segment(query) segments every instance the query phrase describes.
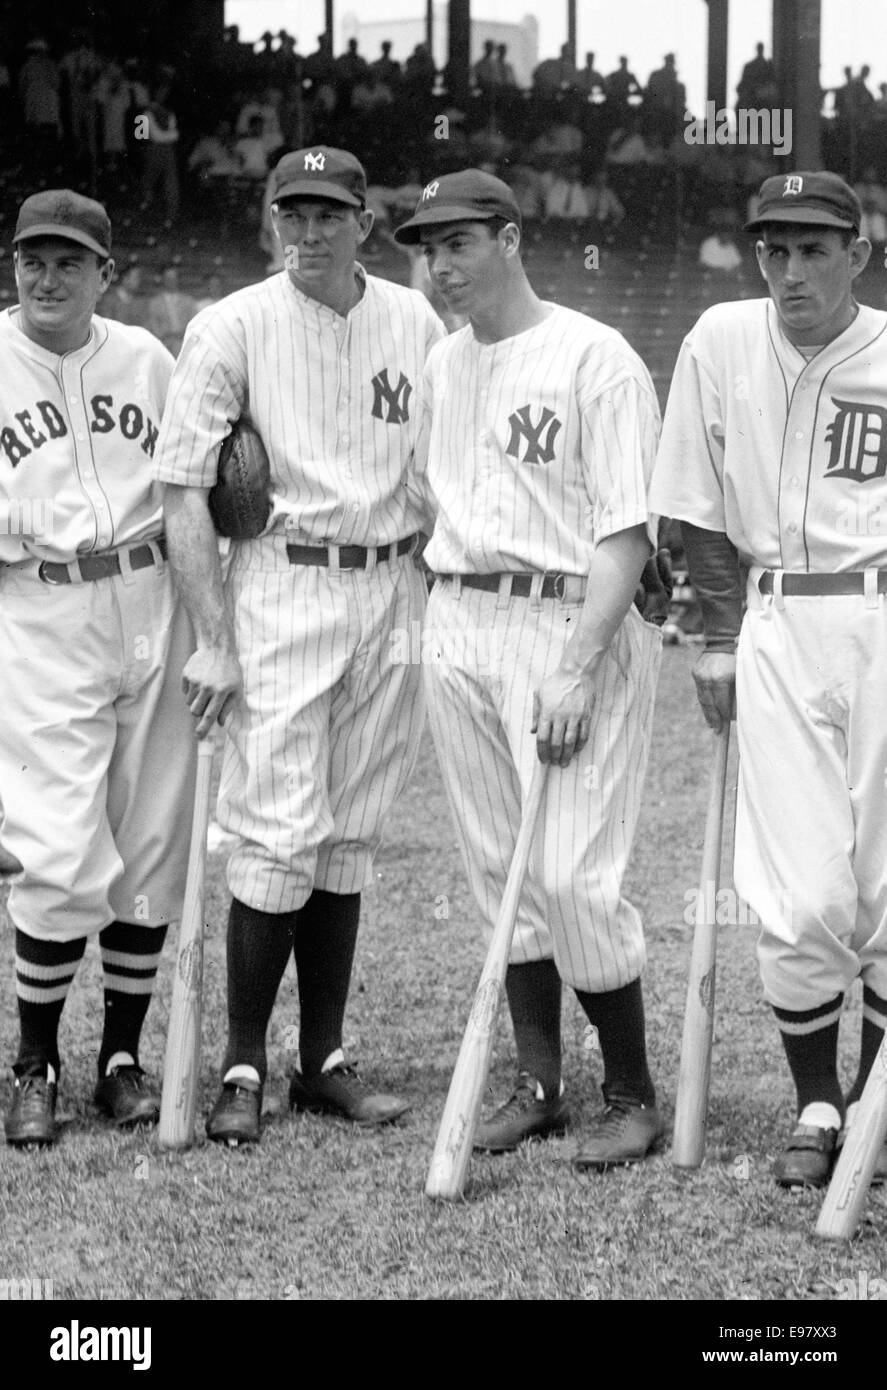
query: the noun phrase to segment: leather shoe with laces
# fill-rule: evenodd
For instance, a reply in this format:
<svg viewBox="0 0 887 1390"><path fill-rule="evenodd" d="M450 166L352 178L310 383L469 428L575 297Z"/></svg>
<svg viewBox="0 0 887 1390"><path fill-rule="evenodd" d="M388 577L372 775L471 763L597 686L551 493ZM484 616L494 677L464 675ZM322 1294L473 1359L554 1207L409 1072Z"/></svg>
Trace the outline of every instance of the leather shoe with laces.
<svg viewBox="0 0 887 1390"><path fill-rule="evenodd" d="M828 1183L833 1164L838 1134L837 1129L798 1123L785 1148L774 1163L774 1176L778 1185L789 1188L802 1187L823 1187Z"/></svg>
<svg viewBox="0 0 887 1390"><path fill-rule="evenodd" d="M155 1093L148 1089L144 1071L136 1065L125 1064L116 1067L107 1075L99 1080L94 1095L95 1104L121 1129L156 1123L159 1117L159 1102Z"/></svg>
<svg viewBox="0 0 887 1390"><path fill-rule="evenodd" d="M664 1123L656 1105L644 1105L632 1098L609 1093L604 1089L604 1107L594 1121L589 1135L573 1159L573 1166L579 1169L601 1169L638 1162L647 1155L664 1132Z"/></svg>
<svg viewBox="0 0 887 1390"><path fill-rule="evenodd" d="M569 1108L564 1096L559 1094L551 1098L537 1099L537 1081L527 1073L521 1073L514 1091L507 1101L497 1109L489 1120L480 1122L474 1141L474 1149L493 1153L508 1152L517 1148L525 1140L563 1134L569 1119Z"/></svg>
<svg viewBox="0 0 887 1390"><path fill-rule="evenodd" d="M298 1071L293 1072L289 1092L290 1107L300 1111L333 1114L364 1126L382 1125L397 1120L410 1108L409 1102L390 1094L369 1092L354 1066L342 1063L315 1077L308 1078Z"/></svg>
<svg viewBox="0 0 887 1390"><path fill-rule="evenodd" d="M41 1072L32 1072L16 1077L12 1104L5 1120L6 1142L12 1146L51 1145L57 1137L58 1128L55 1118L57 1094L57 1083L49 1080L45 1069Z"/></svg>
<svg viewBox="0 0 887 1390"><path fill-rule="evenodd" d="M233 1147L243 1144L259 1142L261 1135L261 1116L263 1088L261 1084L245 1079L224 1083L206 1124L206 1137L215 1142L226 1143Z"/></svg>

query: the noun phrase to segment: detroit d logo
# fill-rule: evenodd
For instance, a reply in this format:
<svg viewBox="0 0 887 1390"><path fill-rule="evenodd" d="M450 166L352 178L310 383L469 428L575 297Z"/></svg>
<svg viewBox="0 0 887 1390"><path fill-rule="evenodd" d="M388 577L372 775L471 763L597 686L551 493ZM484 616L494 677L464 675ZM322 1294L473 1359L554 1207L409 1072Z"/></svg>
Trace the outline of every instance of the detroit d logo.
<svg viewBox="0 0 887 1390"><path fill-rule="evenodd" d="M861 483L884 477L887 472L887 409L871 405L851 403L831 398L837 412L834 421L827 427L825 438L831 448L825 476L845 478Z"/></svg>
<svg viewBox="0 0 887 1390"><path fill-rule="evenodd" d="M782 195L783 197L791 195L800 195L803 190L803 178L796 175L786 177Z"/></svg>
<svg viewBox="0 0 887 1390"><path fill-rule="evenodd" d="M411 384L402 371L396 386L392 388L386 367L372 379L374 394L372 413L374 418L393 424L403 424L409 421L409 405L412 389ZM387 405L387 416L383 411Z"/></svg>
<svg viewBox="0 0 887 1390"><path fill-rule="evenodd" d="M505 452L519 460L521 459L521 443L525 441L526 447L522 461L530 464L551 463L554 459L554 441L561 427L561 423L549 407L543 407L538 423L534 424L531 415L531 406L528 404L515 411L509 418L511 433Z"/></svg>
<svg viewBox="0 0 887 1390"><path fill-rule="evenodd" d="M323 171L325 163L325 155L322 151L316 154L308 153L305 155L304 164L305 170Z"/></svg>

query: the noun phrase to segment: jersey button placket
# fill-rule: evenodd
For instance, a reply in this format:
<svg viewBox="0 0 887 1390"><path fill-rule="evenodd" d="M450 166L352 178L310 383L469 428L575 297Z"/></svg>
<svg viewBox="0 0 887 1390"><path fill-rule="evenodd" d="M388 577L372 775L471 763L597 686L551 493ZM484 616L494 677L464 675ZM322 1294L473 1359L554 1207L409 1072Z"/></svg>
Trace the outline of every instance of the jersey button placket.
<svg viewBox="0 0 887 1390"><path fill-rule="evenodd" d="M86 500L92 510L95 532L94 544L100 548L104 548L111 544L110 519L106 502L97 478L90 440L90 430L86 404L77 390L72 389L74 383L66 380L66 376L78 374L78 368L72 365L68 370L62 365L62 383L68 406L68 412L72 435L72 445L77 466L78 479Z"/></svg>

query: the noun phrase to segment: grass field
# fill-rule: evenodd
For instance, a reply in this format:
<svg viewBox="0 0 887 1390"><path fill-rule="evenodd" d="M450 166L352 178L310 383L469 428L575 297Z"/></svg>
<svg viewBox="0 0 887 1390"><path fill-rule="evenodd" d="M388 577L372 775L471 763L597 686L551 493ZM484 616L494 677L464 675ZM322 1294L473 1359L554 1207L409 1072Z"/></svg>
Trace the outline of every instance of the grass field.
<svg viewBox="0 0 887 1390"><path fill-rule="evenodd" d="M574 1128L565 1138L527 1147L513 1156L474 1158L465 1202L433 1205L422 1194L428 1160L484 947L457 853L429 735L416 776L395 810L365 905L345 1036L369 1076L411 1097L414 1109L397 1128L365 1133L330 1118L290 1116L286 1099L298 1018L293 978L286 976L272 1023L265 1137L254 1151L230 1151L202 1142L184 1156L165 1155L151 1133L119 1137L94 1116L90 1105L102 1008L98 951L91 945L69 998L62 1027L61 1139L47 1154L0 1149L1 1278L51 1279L56 1299L253 1299L836 1300L886 1274L887 1196L871 1194L864 1226L850 1247L827 1246L813 1239L819 1195L782 1193L772 1182L769 1168L793 1120L792 1093L774 1025L760 994L751 926L725 925L720 932L716 1041L706 1162L696 1174L673 1170L666 1147L640 1167L599 1176L577 1175L568 1161L599 1099L600 1059L585 1047L584 1018L572 994L564 998L565 1081L573 1102ZM692 652L684 647L665 649L645 807L630 874L630 894L644 913L649 951L646 994L651 1062L667 1118L672 1118L691 931L682 919L699 871L709 746L689 674ZM224 1028L224 852L211 857L201 1113L214 1099ZM145 1037L143 1063L160 1075L174 942L169 943ZM0 1054L11 1061L15 1043L11 929L3 912ZM497 1094L513 1079L511 1038L503 1017L490 1081ZM845 1076L853 1074L859 1027L859 1000L853 998L841 1038Z"/></svg>

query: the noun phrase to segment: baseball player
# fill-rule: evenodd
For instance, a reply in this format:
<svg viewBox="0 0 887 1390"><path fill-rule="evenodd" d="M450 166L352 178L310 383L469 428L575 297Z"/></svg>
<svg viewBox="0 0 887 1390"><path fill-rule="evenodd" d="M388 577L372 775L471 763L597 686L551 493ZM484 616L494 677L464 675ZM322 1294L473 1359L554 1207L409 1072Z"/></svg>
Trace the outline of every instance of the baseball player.
<svg viewBox="0 0 887 1390"><path fill-rule="evenodd" d="M166 484L170 553L197 629L199 648L184 670L188 697L200 737L229 709L217 816L237 840L229 862L228 992L229 1036L219 1097L207 1124L209 1138L234 1143L259 1140L268 1023L289 953L295 953L300 1005L299 1065L289 1089L292 1107L336 1114L368 1126L395 1120L409 1107L398 1097L370 1092L342 1053L342 1029L360 910L387 811L404 785L417 753L423 715L419 668L392 660L394 634L410 631L424 611L425 585L412 557L424 514L411 472L417 425L416 399L427 350L444 332L424 296L368 275L354 259L371 226L364 169L349 152L321 146L284 155L274 171L272 217L286 269L205 309L189 325L173 379L158 452L158 475ZM259 539L232 542L224 593L206 494L215 481L220 441L243 413L248 413L269 454L273 491L271 519Z"/></svg>
<svg viewBox="0 0 887 1390"><path fill-rule="evenodd" d="M9 892L8 911L15 928L16 980L20 1034L12 1102L4 1124L11 1145L51 1144L56 1137L55 1107L60 1067L57 1032L64 1001L89 937L99 936L104 975L104 1028L98 1056L97 1104L121 1127L156 1120L159 1107L139 1065L138 1045L168 924L181 913L186 863L179 818L188 815L193 781L193 729L182 707L177 675L194 646L188 617L175 597L162 531L161 491L153 476L152 456L173 363L170 354L145 330L102 319L94 313L113 273L110 223L102 205L67 189L31 195L21 206L13 240L19 305L0 314L0 685L4 712L0 725L3 848L22 866Z"/></svg>
<svg viewBox="0 0 887 1390"><path fill-rule="evenodd" d="M740 763L735 860L735 885L761 922L758 955L765 997L772 1005L797 1093L797 1125L775 1167L781 1186L821 1186L829 1177L844 1120L858 1100L887 1021L887 739L882 706L887 670L887 314L856 303L852 284L868 262L871 246L859 236L860 208L854 192L834 173L803 172L766 179L751 230L757 237L757 258L770 297L710 308L683 343L672 384L652 491L652 505L681 521L691 579L702 607L706 644L694 674L705 718L717 730L732 716L735 689ZM846 993L858 975L863 981L863 1024L858 1074L845 1098L837 1071L838 1025ZM738 560L749 566L744 618ZM880 1176L887 1176L887 1154L880 1155Z"/></svg>
<svg viewBox="0 0 887 1390"><path fill-rule="evenodd" d="M471 887L487 923L497 916L536 756L552 765L505 982L517 1045L519 1076L513 1095L479 1129L477 1147L493 1151L512 1150L525 1138L562 1132L569 1114L561 1076L561 985L570 984L598 1035L604 1063L604 1106L574 1161L579 1168L602 1168L643 1159L663 1131L647 1062L641 980L646 954L638 911L622 894L622 881L640 806L662 637L631 605L655 534L645 495L658 432L658 406L647 370L617 331L536 297L521 265L521 214L509 187L486 172L467 170L436 178L425 187L414 216L394 233L400 242L423 244L433 281L453 312L466 313L470 322L432 351L425 373L428 431L426 484L437 517L425 559L437 576L427 613L427 689L432 730Z"/></svg>

